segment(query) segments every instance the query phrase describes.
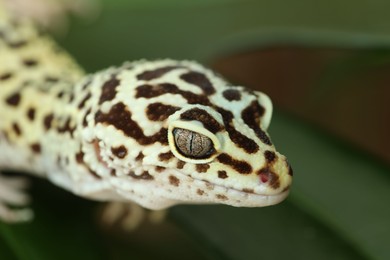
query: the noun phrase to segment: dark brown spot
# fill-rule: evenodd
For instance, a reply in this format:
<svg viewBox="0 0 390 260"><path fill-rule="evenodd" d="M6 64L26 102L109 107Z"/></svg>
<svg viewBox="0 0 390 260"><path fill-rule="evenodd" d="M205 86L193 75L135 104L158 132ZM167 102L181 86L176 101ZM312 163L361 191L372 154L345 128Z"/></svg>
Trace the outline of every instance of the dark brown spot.
<svg viewBox="0 0 390 260"><path fill-rule="evenodd" d="M118 147L113 147L111 148L111 152L117 157L121 159L125 158L127 154L127 150L125 146L122 145Z"/></svg>
<svg viewBox="0 0 390 260"><path fill-rule="evenodd" d="M71 93L69 96L69 103L72 103L74 99L75 95L74 97L74 93Z"/></svg>
<svg viewBox="0 0 390 260"><path fill-rule="evenodd" d="M135 97L138 98L151 98L155 97L160 96L167 93L175 94L179 92L179 90L176 85L170 84L165 84L161 85L142 85L137 87Z"/></svg>
<svg viewBox="0 0 390 260"><path fill-rule="evenodd" d="M176 166L178 170L179 169L183 169L184 165L185 167L185 162L183 161L178 161Z"/></svg>
<svg viewBox="0 0 390 260"><path fill-rule="evenodd" d="M165 167L160 166L156 166L155 168L156 172L161 172L165 170Z"/></svg>
<svg viewBox="0 0 390 260"><path fill-rule="evenodd" d="M225 99L229 100L230 101L237 101L241 100L241 94L238 90L234 89L228 89L226 90L222 93Z"/></svg>
<svg viewBox="0 0 390 260"><path fill-rule="evenodd" d="M248 193L249 193L253 194L254 192L254 190L252 189L245 188L244 187L243 192Z"/></svg>
<svg viewBox="0 0 390 260"><path fill-rule="evenodd" d="M142 85L137 87L136 89L136 93L135 97L138 98L151 98L159 96L166 94L176 94L180 95L185 99L186 99L189 104L197 104L213 106L212 105L206 95L199 95L189 91L184 91L179 89L176 85L168 83L161 83L163 84L155 85Z"/></svg>
<svg viewBox="0 0 390 260"><path fill-rule="evenodd" d="M88 93L81 101L78 106L79 109L82 109L85 105L87 101L91 98L91 93Z"/></svg>
<svg viewBox="0 0 390 260"><path fill-rule="evenodd" d="M224 122L225 128L228 133L231 140L239 147L243 149L248 153L254 153L258 151L259 147L256 142L246 136L242 134L236 130L233 124L233 116L232 112L225 110L221 108L217 108L218 111L222 116Z"/></svg>
<svg viewBox="0 0 390 260"><path fill-rule="evenodd" d="M20 93L15 93L13 94L6 99L6 103L11 106L18 106L20 102L21 98L21 97Z"/></svg>
<svg viewBox="0 0 390 260"><path fill-rule="evenodd" d="M170 159L174 157L174 154L173 156L172 152L169 151L169 152L159 154L159 160L162 161L169 161Z"/></svg>
<svg viewBox="0 0 390 260"><path fill-rule="evenodd" d="M44 117L44 121L43 121L45 129L47 130L51 128L51 125L54 118L54 115L52 114L48 114L48 115Z"/></svg>
<svg viewBox="0 0 390 260"><path fill-rule="evenodd" d="M60 91L57 95L58 98L62 98L64 96L65 92L64 91Z"/></svg>
<svg viewBox="0 0 390 260"><path fill-rule="evenodd" d="M221 171L218 171L218 177L222 179L224 179L228 178L227 172L223 170L219 170Z"/></svg>
<svg viewBox="0 0 390 260"><path fill-rule="evenodd" d="M229 155L225 153L221 153L217 158L220 163L227 165L231 167L239 173L242 174L249 174L252 172L252 168L251 165L244 161L242 161L234 159Z"/></svg>
<svg viewBox="0 0 390 260"><path fill-rule="evenodd" d="M226 196L221 194L217 194L216 197L218 199L223 200L227 200L228 198Z"/></svg>
<svg viewBox="0 0 390 260"><path fill-rule="evenodd" d="M268 163L272 163L275 159L276 158L276 154L274 152L270 151L269 152L268 150L264 152L264 154L265 158Z"/></svg>
<svg viewBox="0 0 390 260"><path fill-rule="evenodd" d="M171 115L180 109L180 108L174 106L162 104L163 103L156 102L158 103L153 103L147 106L146 110L146 114L149 120L154 121L163 121L165 120Z"/></svg>
<svg viewBox="0 0 390 260"><path fill-rule="evenodd" d="M168 144L167 135L167 128L161 128L160 131L155 134L150 136L146 136L143 131L143 130L136 122L132 120L130 111L128 111L127 107L122 103L118 103L113 106L107 114L103 113L100 111L95 114L95 122L100 123L112 125L117 129L123 132L126 136L134 138L139 144L144 145L152 144L156 142L159 142L163 144Z"/></svg>
<svg viewBox="0 0 390 260"><path fill-rule="evenodd" d="M222 130L223 128L213 116L212 116L206 111L202 109L198 108L193 108L188 110L181 114L181 119L190 121L194 120L198 121L202 123L206 129L213 133L216 133Z"/></svg>
<svg viewBox="0 0 390 260"><path fill-rule="evenodd" d="M33 152L37 154L41 153L41 147L39 143L33 143L35 144L31 144L31 146L30 146Z"/></svg>
<svg viewBox="0 0 390 260"><path fill-rule="evenodd" d="M207 172L207 171L210 167L210 165L208 164L196 164L196 171L200 173L202 173Z"/></svg>
<svg viewBox="0 0 390 260"><path fill-rule="evenodd" d="M264 143L268 145L272 145L271 141L267 135L260 127L260 121L265 111L264 107L260 106L258 102L255 99L249 106L242 111L242 118L245 123L246 124L252 129L253 129L257 137Z"/></svg>
<svg viewBox="0 0 390 260"><path fill-rule="evenodd" d="M138 152L140 153L136 156L135 160L138 161L142 161L144 157L144 154L142 152Z"/></svg>
<svg viewBox="0 0 390 260"><path fill-rule="evenodd" d="M110 80L106 81L103 85L102 88L102 92L99 100L99 104L102 104L103 102L112 100L115 98L117 91L117 87L120 83L120 81L113 75Z"/></svg>
<svg viewBox="0 0 390 260"><path fill-rule="evenodd" d="M71 136L73 136L73 132L75 131L76 127L77 126L72 126L72 122L70 117L68 118L67 119L63 125L58 127L57 130L59 133L63 133L67 132L70 133Z"/></svg>
<svg viewBox="0 0 390 260"><path fill-rule="evenodd" d="M87 167L89 172L93 177L97 179L101 179L102 177L97 174L96 172L88 167Z"/></svg>
<svg viewBox="0 0 390 260"><path fill-rule="evenodd" d="M146 81L155 79L160 77L172 70L176 69L177 68L181 68L178 66L165 66L167 67L163 67L153 70L145 71L137 75L137 79L140 80L144 80Z"/></svg>
<svg viewBox="0 0 390 260"><path fill-rule="evenodd" d="M13 123L12 126L13 129L16 134L16 135L20 136L22 133L20 128L18 124L17 123Z"/></svg>
<svg viewBox="0 0 390 260"><path fill-rule="evenodd" d="M76 154L75 158L77 163L82 164L84 164L84 158L83 160L84 156L84 154L81 150Z"/></svg>
<svg viewBox="0 0 390 260"><path fill-rule="evenodd" d="M7 73L0 74L0 81L4 81L9 79L12 78L13 74L9 72L5 72Z"/></svg>
<svg viewBox="0 0 390 260"><path fill-rule="evenodd" d="M33 108L29 108L27 112L27 116L31 122L32 121L35 119L35 109Z"/></svg>
<svg viewBox="0 0 390 260"><path fill-rule="evenodd" d="M87 119L87 117L91 112L91 108L89 108L86 112L83 118L82 124L85 128L88 124Z"/></svg>
<svg viewBox="0 0 390 260"><path fill-rule="evenodd" d="M136 179L147 180L152 180L155 178L151 175L150 175L148 171L143 171L141 175L136 175L132 170L129 174L129 176L130 176Z"/></svg>
<svg viewBox="0 0 390 260"><path fill-rule="evenodd" d="M197 194L201 196L205 193L203 190L199 189L197 189Z"/></svg>
<svg viewBox="0 0 390 260"><path fill-rule="evenodd" d="M279 188L280 186L279 176L273 172L270 168L266 167L258 171L257 175L258 174L260 178L260 181L264 183L268 183L268 185L275 189Z"/></svg>
<svg viewBox="0 0 390 260"><path fill-rule="evenodd" d="M25 59L24 61L23 59L23 64L27 67L34 67L38 65L38 61L33 59Z"/></svg>
<svg viewBox="0 0 390 260"><path fill-rule="evenodd" d="M181 77L180 78L188 83L195 85L201 88L204 93L208 95L214 94L215 92L215 90L210 81L204 74L197 72L192 71L181 75Z"/></svg>
<svg viewBox="0 0 390 260"><path fill-rule="evenodd" d="M172 175L170 175L169 178L169 183L174 186L178 187L180 184L180 180L176 177Z"/></svg>

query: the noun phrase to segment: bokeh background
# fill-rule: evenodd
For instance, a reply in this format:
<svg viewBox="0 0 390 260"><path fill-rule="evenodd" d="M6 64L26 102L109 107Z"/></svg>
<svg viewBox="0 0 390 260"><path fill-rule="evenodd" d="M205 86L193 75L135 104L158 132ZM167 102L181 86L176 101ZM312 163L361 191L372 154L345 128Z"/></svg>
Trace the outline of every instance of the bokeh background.
<svg viewBox="0 0 390 260"><path fill-rule="evenodd" d="M68 32L57 37L58 42L66 49L90 72L121 63L126 60L168 58L197 60L212 68L233 83L265 92L273 99L275 111L269 132L279 151L287 156L294 169L294 182L290 197L280 205L266 208L246 209L223 206L178 206L169 211L167 221L159 226L146 222L136 231L128 233L117 227L102 227L98 220L98 204L75 197L43 181L35 180L32 190L35 196L33 206L37 216L32 224L10 226L0 223L0 259L236 259L390 259L390 69L390 2L385 0L270 1L262 0L200 0L192 1L170 0L161 1L143 0L100 0L100 13L93 19L72 18Z"/></svg>

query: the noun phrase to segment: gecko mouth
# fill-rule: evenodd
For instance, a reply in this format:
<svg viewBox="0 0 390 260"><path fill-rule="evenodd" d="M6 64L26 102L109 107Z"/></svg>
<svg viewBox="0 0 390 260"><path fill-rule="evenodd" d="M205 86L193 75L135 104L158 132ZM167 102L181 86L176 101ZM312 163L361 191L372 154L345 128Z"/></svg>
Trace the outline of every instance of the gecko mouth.
<svg viewBox="0 0 390 260"><path fill-rule="evenodd" d="M261 193L257 193L251 189L239 189L214 183L184 174L179 171L175 170L175 173L182 178L191 178L192 181L197 187L205 189L204 193L210 192L216 196L220 203L226 204L239 207L257 207L273 205L278 203L284 200L288 195L290 186L288 186L278 193L272 194ZM201 197L202 195L198 193Z"/></svg>
<svg viewBox="0 0 390 260"><path fill-rule="evenodd" d="M289 187L285 188L280 192L275 194L257 193L250 191L241 190L230 187L226 187L216 184L201 180L196 180L206 184L206 185L212 185L217 192L219 190L223 191L223 194L227 194L226 199L217 195L217 198L220 197L222 201L220 202L222 203L240 207L256 207L273 205L278 203L284 200L288 196L289 192Z"/></svg>
<svg viewBox="0 0 390 260"><path fill-rule="evenodd" d="M289 195L289 186L288 186L278 193L273 194L261 193L257 193L252 189L238 189L233 187L225 186L191 176L190 176L175 169L172 169L160 166L160 173L154 176L147 174L148 178L142 175L128 174L122 176L127 176L142 182L152 180L160 179L160 181L169 185L169 187L175 186L180 189L185 189L187 193L189 192L193 193L193 197L182 200L174 196L173 201L181 201L185 204L187 200L191 204L196 203L206 204L213 203L219 203L239 207L260 207L274 205L284 200ZM144 165L145 169L144 173L148 172L148 168L155 168L155 165ZM179 185L179 183L185 181L192 184L191 186ZM162 173L166 170L166 174Z"/></svg>

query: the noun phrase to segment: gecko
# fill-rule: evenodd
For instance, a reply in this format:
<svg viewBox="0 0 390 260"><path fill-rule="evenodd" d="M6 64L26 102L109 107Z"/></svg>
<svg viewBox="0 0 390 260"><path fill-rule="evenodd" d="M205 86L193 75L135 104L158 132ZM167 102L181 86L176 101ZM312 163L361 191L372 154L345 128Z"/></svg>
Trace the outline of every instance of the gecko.
<svg viewBox="0 0 390 260"><path fill-rule="evenodd" d="M285 156L277 152L267 131L272 115L272 102L266 94L241 86L233 85L214 72L196 62L165 59L149 61L143 60L128 62L93 73L86 73L69 54L27 20L10 14L0 4L0 169L22 171L44 178L56 185L84 198L100 201L112 201L134 203L151 210L163 209L179 204L224 204L239 207L260 207L276 204L287 198L292 180L292 169ZM19 222L31 219L31 211L28 207L29 196L24 189L24 180L0 173L0 219L9 222Z"/></svg>

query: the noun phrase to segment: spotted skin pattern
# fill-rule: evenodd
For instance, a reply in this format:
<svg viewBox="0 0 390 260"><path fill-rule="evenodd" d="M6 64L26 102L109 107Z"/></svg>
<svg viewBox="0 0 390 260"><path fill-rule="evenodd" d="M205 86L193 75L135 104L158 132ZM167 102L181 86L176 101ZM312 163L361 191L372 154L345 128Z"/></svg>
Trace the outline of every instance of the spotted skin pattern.
<svg viewBox="0 0 390 260"><path fill-rule="evenodd" d="M61 49L27 22L8 17L0 6L0 168L27 171L48 179L55 184L83 197L104 201L131 201L150 209L161 209L178 204L218 203L246 207L259 207L279 203L287 196L292 178L292 170L285 157L276 151L266 131L271 120L272 103L265 94L238 86L233 86L209 70L194 62L167 60L128 62L119 67L113 67L88 75ZM179 138L191 153L196 147L205 151L201 156L185 154L177 142ZM1 214L1 208L6 209L11 202L0 197L0 218L6 219L6 214ZM190 135L177 137L178 129ZM201 145L197 140L204 140Z"/></svg>

